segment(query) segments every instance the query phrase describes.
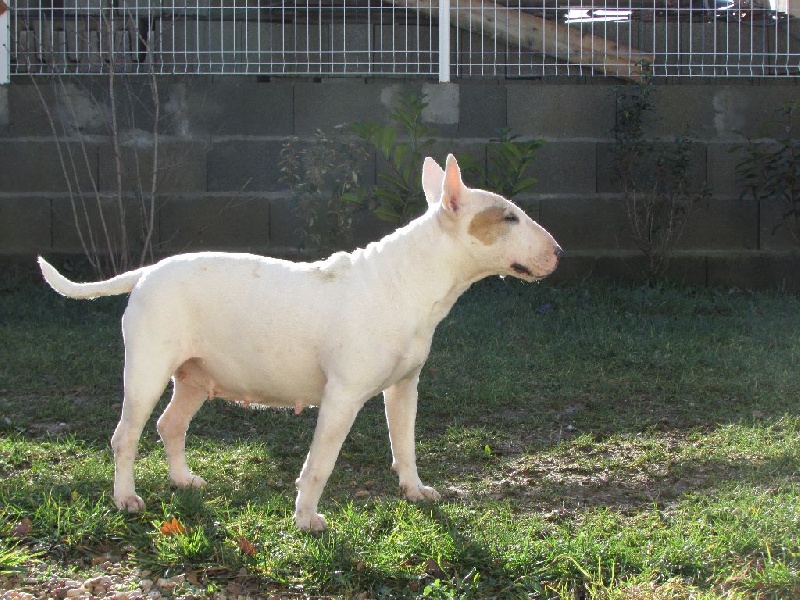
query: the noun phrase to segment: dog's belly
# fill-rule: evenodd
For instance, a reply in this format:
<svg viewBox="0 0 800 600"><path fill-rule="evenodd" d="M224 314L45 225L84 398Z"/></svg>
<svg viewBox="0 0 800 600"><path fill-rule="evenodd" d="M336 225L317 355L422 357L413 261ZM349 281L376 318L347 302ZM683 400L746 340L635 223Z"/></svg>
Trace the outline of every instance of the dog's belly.
<svg viewBox="0 0 800 600"><path fill-rule="evenodd" d="M256 369L245 362L233 362L229 360L214 360L214 358L191 358L183 363L174 374L176 384L185 385L202 391L210 398L220 398L247 405L252 404L276 407L294 407L298 409L304 406L318 405L325 383L325 375L317 368L298 369L298 365L270 368L268 364Z"/></svg>

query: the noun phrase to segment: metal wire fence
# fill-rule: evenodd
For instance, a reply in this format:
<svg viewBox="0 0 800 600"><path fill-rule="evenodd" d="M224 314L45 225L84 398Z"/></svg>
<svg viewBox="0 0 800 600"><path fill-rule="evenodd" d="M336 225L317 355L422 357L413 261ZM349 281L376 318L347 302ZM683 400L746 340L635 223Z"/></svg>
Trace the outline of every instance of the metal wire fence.
<svg viewBox="0 0 800 600"><path fill-rule="evenodd" d="M800 76L800 0L770 0L763 6L752 0L525 0L513 3L484 0L455 0L451 2L393 1L270 2L263 0L24 0L11 5L8 48L11 74L100 74L110 72L171 74L342 75L408 75L465 78L497 77L516 78L572 75L633 77L647 64L656 76L783 78Z"/></svg>

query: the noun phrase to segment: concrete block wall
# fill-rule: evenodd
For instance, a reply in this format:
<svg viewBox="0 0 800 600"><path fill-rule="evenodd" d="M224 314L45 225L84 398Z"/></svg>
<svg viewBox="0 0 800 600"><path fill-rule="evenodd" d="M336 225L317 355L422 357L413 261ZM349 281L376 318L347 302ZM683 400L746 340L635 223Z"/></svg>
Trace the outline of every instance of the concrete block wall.
<svg viewBox="0 0 800 600"><path fill-rule="evenodd" d="M280 148L289 135L310 143L317 131L356 121L385 121L404 93L426 94L429 104L424 117L437 131L433 155L441 162L447 153L477 152L502 126L525 138L545 139L530 170L539 183L516 201L553 233L568 253L557 277L571 279L597 275L626 278L640 276L643 260L629 233L626 208L610 168L616 82L603 80L486 80L439 84L429 80L332 78L263 80L247 76L217 77L196 75L182 79L159 78L160 96L156 246L159 255L202 249L236 250L291 257L302 256L299 222L279 167ZM671 276L693 284L800 289L800 245L784 230L773 231L781 218L778 207L741 198L734 170L739 158L731 150L747 136L779 135L763 128L782 105L799 97L797 82L675 84L664 81L656 87L657 116L647 133L654 140L670 140L683 133L696 139L692 164L697 181L708 182L713 194L691 216L671 268ZM114 208L117 191L117 169L107 128L109 102L103 82L65 80L67 86L20 76L0 90L0 260L29 262L37 253L49 256L81 256L72 205L78 190L86 194L92 211L98 203ZM130 237L141 231L137 208L152 179L152 111L147 109L148 83L134 78L134 108L121 125L120 154L125 170L121 185L127 208L126 227ZM360 217L355 242L362 245L386 232L386 226L368 215ZM65 156L79 157L68 187L61 162ZM364 182L375 181L375 171L363 174ZM40 95L47 101L51 117L43 110ZM52 126L59 132L60 144L53 137Z"/></svg>

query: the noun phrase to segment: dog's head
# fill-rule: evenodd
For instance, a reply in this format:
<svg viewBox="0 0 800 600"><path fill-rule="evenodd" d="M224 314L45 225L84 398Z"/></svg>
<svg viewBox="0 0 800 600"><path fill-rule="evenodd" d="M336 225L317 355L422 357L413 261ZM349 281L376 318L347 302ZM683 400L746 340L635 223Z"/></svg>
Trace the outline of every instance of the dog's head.
<svg viewBox="0 0 800 600"><path fill-rule="evenodd" d="M426 158L423 166L422 179L423 190L431 210L435 210L440 221L447 232L459 238L469 250L486 274L511 275L527 281L536 281L552 273L556 267L562 250L550 234L514 204L501 196L487 191L467 188L463 183L459 166L453 155L448 155L444 171L432 158Z"/></svg>

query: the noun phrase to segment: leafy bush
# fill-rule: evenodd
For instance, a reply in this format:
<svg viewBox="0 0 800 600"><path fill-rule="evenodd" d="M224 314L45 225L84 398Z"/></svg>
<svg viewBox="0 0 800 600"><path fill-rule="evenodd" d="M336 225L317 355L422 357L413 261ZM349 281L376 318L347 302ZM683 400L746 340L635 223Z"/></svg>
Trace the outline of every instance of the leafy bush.
<svg viewBox="0 0 800 600"><path fill-rule="evenodd" d="M422 122L421 116L428 103L417 95L412 94L401 98L400 106L393 110L389 116L394 125L385 125L369 122L359 122L351 125L350 129L382 158L391 170L378 174L378 184L370 191L375 203L373 211L378 218L393 223L407 222L425 209L425 201L420 178L420 170L427 151L433 144L434 128ZM405 139L398 139L398 126L405 134Z"/></svg>
<svg viewBox="0 0 800 600"><path fill-rule="evenodd" d="M781 222L776 226L775 230L784 225L788 226L795 241L800 243L800 133L797 129L796 117L800 108L800 103L794 102L782 107L779 112L781 119L769 123L780 125L784 135L773 141L767 142L758 142L748 138L744 144L733 147L732 152L745 152L745 158L737 165L736 171L743 188L742 197L749 196L756 200L778 203L781 209Z"/></svg>
<svg viewBox="0 0 800 600"><path fill-rule="evenodd" d="M280 155L280 167L282 174L282 181L288 184L296 201L295 210L302 223L300 232L308 247L325 252L352 241L352 224L355 213L364 205L366 194L359 175L367 158L367 148L362 142L346 134L344 128L340 127L327 134L318 130L312 143L303 146L297 137L287 138L283 144Z"/></svg>
<svg viewBox="0 0 800 600"><path fill-rule="evenodd" d="M710 194L705 182L698 190L691 181L691 162L692 140L688 137L678 137L671 143L655 142L644 137L645 125L655 110L652 76L646 75L635 84L615 91L616 117L614 132L615 143L612 153L612 162L615 175L621 185L633 240L647 259L647 268L650 276L657 277L664 275L671 253L681 237L692 210L699 201Z"/></svg>
<svg viewBox="0 0 800 600"><path fill-rule="evenodd" d="M337 128L331 133L317 132L313 141L304 146L297 137L286 138L282 147L280 165L284 182L288 184L296 201L295 211L302 221L301 232L308 246L324 252L339 248L352 242L353 217L357 211L367 208L379 219L397 225L406 223L424 211L426 206L420 175L424 158L430 154L435 141L435 128L422 121L422 114L429 103L422 97L412 94L401 98L399 106L389 114L389 123L359 122ZM464 152L459 158L467 179L509 198L527 190L537 182L534 178L526 176L536 151L544 142L540 140L522 141L507 128L489 141L480 159ZM359 174L365 165L370 153L374 153L382 165L375 185L365 187Z"/></svg>
<svg viewBox="0 0 800 600"><path fill-rule="evenodd" d="M508 127L498 131L497 137L490 139L486 147L486 167L478 162L473 156L468 154L463 157L461 164L465 171L468 179L473 174L487 189L510 199L527 190L537 183L537 179L525 175L534 158L535 151L544 144L544 140L521 141Z"/></svg>

